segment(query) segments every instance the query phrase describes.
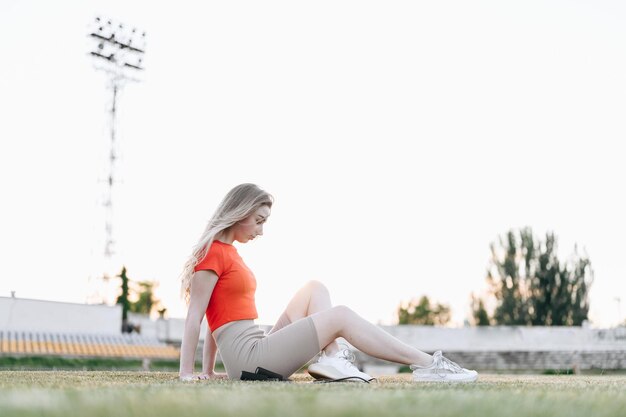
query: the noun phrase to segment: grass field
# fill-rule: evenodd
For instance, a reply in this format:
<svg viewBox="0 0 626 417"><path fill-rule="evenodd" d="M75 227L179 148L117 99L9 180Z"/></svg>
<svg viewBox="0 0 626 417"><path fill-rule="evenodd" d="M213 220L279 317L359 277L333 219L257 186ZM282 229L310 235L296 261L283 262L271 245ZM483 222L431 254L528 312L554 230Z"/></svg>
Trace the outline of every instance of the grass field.
<svg viewBox="0 0 626 417"><path fill-rule="evenodd" d="M291 383L269 382L216 381L179 382L175 372L0 371L0 416L148 416L152 417L223 416L382 416L502 416L579 416L583 417L626 416L626 376L481 375L479 382L471 384L418 384L410 382L410 375L381 377L378 382L369 384L349 383L322 384L313 382L307 375L294 375Z"/></svg>

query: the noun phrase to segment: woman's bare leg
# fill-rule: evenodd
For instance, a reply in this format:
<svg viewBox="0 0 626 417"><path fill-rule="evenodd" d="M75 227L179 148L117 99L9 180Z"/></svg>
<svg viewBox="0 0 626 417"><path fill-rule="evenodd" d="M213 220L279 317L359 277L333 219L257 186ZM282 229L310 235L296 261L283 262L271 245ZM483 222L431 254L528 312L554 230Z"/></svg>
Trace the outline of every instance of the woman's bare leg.
<svg viewBox="0 0 626 417"><path fill-rule="evenodd" d="M426 366L432 363L432 356L420 350L406 344L363 318L347 307L343 306L337 306L311 315L317 331L320 345L320 349L333 341L338 337L344 337L349 343L370 356L406 365L415 364L422 366Z"/></svg>
<svg viewBox="0 0 626 417"><path fill-rule="evenodd" d="M300 319L323 311L330 310L332 306L329 292L325 286L320 282L316 281L310 281L297 292L289 303L287 307L269 333L271 334L292 323ZM340 349L336 341L333 339L328 341L319 349L324 351L329 355L336 353Z"/></svg>

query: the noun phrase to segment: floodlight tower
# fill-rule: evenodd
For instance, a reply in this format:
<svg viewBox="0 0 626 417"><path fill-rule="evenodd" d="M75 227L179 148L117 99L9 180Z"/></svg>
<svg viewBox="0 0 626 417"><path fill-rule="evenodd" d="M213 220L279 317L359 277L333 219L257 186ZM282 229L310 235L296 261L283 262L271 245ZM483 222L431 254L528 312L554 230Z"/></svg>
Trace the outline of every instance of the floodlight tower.
<svg viewBox="0 0 626 417"><path fill-rule="evenodd" d="M144 71L143 62L146 43L146 33L137 29L112 20L96 17L92 24L87 37L93 42L93 47L89 54L94 58L94 66L97 70L105 72L108 76L108 87L111 91L111 103L109 112L109 127L110 143L108 159L108 170L105 195L102 204L105 210L105 235L104 256L105 264L109 264L115 252L115 242L113 232L113 187L117 182L115 171L118 154L118 142L116 134L117 102L119 98L119 93L126 83L133 81L140 81L134 76ZM109 278L105 270L104 275L105 281Z"/></svg>

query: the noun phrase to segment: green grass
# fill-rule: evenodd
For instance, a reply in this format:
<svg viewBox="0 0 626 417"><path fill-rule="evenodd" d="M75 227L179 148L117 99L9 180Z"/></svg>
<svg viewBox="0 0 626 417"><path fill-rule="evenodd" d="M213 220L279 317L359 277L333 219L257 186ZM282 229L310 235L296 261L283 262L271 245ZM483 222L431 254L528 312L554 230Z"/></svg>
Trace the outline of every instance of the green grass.
<svg viewBox="0 0 626 417"><path fill-rule="evenodd" d="M583 417L626 416L626 377L621 375L602 376L544 375L481 375L479 382L471 384L418 384L410 382L410 375L399 375L380 378L378 383L367 384L349 383L320 384L301 374L294 376L292 383L266 382L217 381L178 382L175 372L0 371L0 416L66 416L83 415L92 417L107 416L191 417L196 416L325 416L456 416L497 417L518 416Z"/></svg>

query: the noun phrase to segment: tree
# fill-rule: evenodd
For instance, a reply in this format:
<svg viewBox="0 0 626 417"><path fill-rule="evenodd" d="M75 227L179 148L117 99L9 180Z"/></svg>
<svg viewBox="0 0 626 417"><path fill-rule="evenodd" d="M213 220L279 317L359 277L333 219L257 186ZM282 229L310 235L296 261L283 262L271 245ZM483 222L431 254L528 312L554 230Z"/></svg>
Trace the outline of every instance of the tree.
<svg viewBox="0 0 626 417"><path fill-rule="evenodd" d="M135 313L150 314L155 307L160 304L160 300L156 299L154 295L154 288L156 285L156 283L149 281L142 281L135 284L140 288L134 292L138 297L137 301L130 304L130 311Z"/></svg>
<svg viewBox="0 0 626 417"><path fill-rule="evenodd" d="M485 307L482 299L473 295L472 296L472 310L473 314L474 322L477 326L486 326L490 325L490 319Z"/></svg>
<svg viewBox="0 0 626 417"><path fill-rule="evenodd" d="M578 253L577 246L568 262L561 262L557 255L557 239L554 233L547 233L544 241L535 240L531 228L523 228L517 235L513 229L498 240L498 245L491 243L491 258L487 278L492 293L496 300L496 306L493 316L493 323L504 325L580 325L588 318L589 305L588 292L593 279L593 273L589 258ZM473 306L475 317L480 303Z"/></svg>
<svg viewBox="0 0 626 417"><path fill-rule="evenodd" d="M129 323L128 318L128 312L146 314L150 314L155 308L163 318L166 310L161 304L160 300L156 299L154 295L154 288L158 285L154 282L149 281L133 282L127 275L127 270L124 266L122 270L118 276L121 280L121 292L115 303L122 305L122 333L129 333L135 330L139 332L139 328ZM137 300L132 302L131 297Z"/></svg>
<svg viewBox="0 0 626 417"><path fill-rule="evenodd" d="M130 308L129 293L129 279L127 276L127 271L125 267L123 267L122 271L117 277L121 278L121 293L116 300L116 304L121 304L122 308L122 332L127 334L128 324L128 312Z"/></svg>
<svg viewBox="0 0 626 417"><path fill-rule="evenodd" d="M414 299L407 303L403 303L399 306L397 311L398 317L398 324L436 325L446 325L451 319L449 306L438 303L436 305L432 306L427 296L423 296L418 300Z"/></svg>

